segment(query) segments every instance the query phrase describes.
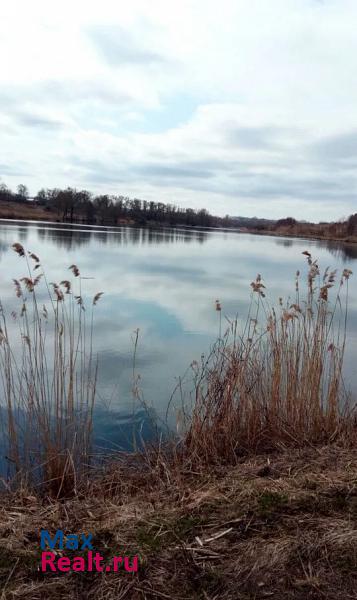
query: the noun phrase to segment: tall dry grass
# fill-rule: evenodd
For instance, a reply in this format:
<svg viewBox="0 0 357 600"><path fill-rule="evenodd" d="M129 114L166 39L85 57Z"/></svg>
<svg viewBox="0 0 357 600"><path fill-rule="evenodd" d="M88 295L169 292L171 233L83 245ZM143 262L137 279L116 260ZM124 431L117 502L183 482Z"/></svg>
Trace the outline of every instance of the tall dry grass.
<svg viewBox="0 0 357 600"><path fill-rule="evenodd" d="M219 316L219 337L209 356L192 365L194 380L194 401L186 419L184 437L164 456L168 446L160 434L145 455L149 466L156 470L158 464L165 464L165 476L184 459L204 465L214 462L229 462L248 451L340 441L355 441L356 425L355 413L344 387L342 373L347 327L349 269L345 269L340 276L330 269L321 274L318 265L306 251L307 264L306 279L297 271L292 299L280 300L277 307L271 306L260 274L251 284L251 301L247 321L243 326L235 319L222 336L222 305L216 300L216 309ZM71 277L57 283L48 281L38 256L25 250L21 244L14 244L13 248L23 262L26 272L19 280L14 280L14 300L19 305L8 315L0 304L0 353L1 405L5 406L9 465L22 481L43 485L52 495L59 496L77 492L77 482L90 464L93 409L96 394L97 364L93 354L93 313L101 293L95 295L86 311L80 272L76 264L69 267ZM133 395L139 396L135 372L136 337L133 370Z"/></svg>
<svg viewBox="0 0 357 600"><path fill-rule="evenodd" d="M0 377L2 385L1 402L6 408L6 418L8 453L7 459L12 471L28 483L42 484L53 494L57 496L75 492L78 478L89 464L90 454L93 407L96 393L97 367L93 354L93 310L101 294L97 294L93 299L90 311L85 310L80 271L76 265L69 266L70 277L58 282L48 282L39 258L17 242L12 248L24 263L25 274L19 279L14 279L14 306L10 316L0 303Z"/></svg>
<svg viewBox="0 0 357 600"><path fill-rule="evenodd" d="M184 443L185 454L191 460L203 463L235 460L238 455L246 451L277 448L288 445L302 445L333 441L337 439L350 440L355 436L356 424L354 413L344 386L342 370L347 328L348 284L351 271L346 268L338 278L337 271L327 270L321 274L318 264L308 252L304 252L307 259L307 273L303 283L300 272L296 272L295 289L291 299L285 302L281 298L277 307L270 306L261 276L251 283L251 301L247 322L240 330L238 320L229 323L229 327L224 336L218 340L208 358L192 365L195 385L195 394L192 411L189 415ZM221 304L217 302L216 307L221 322Z"/></svg>

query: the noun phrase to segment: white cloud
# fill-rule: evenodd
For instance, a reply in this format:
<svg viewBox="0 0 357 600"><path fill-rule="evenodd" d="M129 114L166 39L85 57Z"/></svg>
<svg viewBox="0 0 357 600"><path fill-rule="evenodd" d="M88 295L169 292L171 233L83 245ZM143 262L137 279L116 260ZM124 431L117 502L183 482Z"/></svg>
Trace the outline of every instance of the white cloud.
<svg viewBox="0 0 357 600"><path fill-rule="evenodd" d="M130 3L109 1L95 2L62 2L56 11L49 2L15 0L0 7L0 55L4 58L0 74L1 176L8 184L27 183L34 193L40 186L72 185L128 194L209 209L212 213L275 216L293 215L311 219L337 218L355 211L357 146L354 114L357 97L357 42L355 31L357 4L351 0L248 0L222 0L219 6L211 0L170 2L135 0Z"/></svg>

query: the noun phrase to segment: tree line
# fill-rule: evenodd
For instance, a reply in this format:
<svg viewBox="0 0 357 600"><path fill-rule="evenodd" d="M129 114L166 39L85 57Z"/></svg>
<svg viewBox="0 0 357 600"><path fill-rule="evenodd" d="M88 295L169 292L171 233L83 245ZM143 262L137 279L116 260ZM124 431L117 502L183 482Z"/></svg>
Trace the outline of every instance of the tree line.
<svg viewBox="0 0 357 600"><path fill-rule="evenodd" d="M82 222L91 224L110 225L116 225L126 222L133 222L141 225L150 222L162 224L210 227L225 226L232 226L236 223L227 216L224 218L213 216L205 209L182 208L174 204L142 200L136 198L132 199L126 196L103 194L96 195L86 190L80 190L70 187L64 189L56 188L42 188L31 199L26 185L19 185L15 193L5 185L0 183L0 201L25 202L32 202L36 205L44 207L48 211L55 212L59 220L65 222Z"/></svg>

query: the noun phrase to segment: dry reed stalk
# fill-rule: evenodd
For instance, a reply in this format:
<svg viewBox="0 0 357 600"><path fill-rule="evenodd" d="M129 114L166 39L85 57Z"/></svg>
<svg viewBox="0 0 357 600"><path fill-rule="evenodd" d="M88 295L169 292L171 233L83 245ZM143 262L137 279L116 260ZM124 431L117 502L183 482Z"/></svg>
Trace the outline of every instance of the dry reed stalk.
<svg viewBox="0 0 357 600"><path fill-rule="evenodd" d="M2 397L6 403L9 450L9 459L19 477L26 478L29 483L44 484L53 495L64 495L75 492L77 478L89 462L91 439L93 406L95 401L97 369L93 353L93 309L101 295L96 295L92 305L90 325L89 344L87 337L86 315L81 287L80 273L76 264L70 267L75 278L78 278L78 296L72 291L75 284L65 279L60 284L48 283L39 259L35 254L26 251L21 244L15 243L13 249L25 262L28 274L19 280L14 280L16 298L20 304L20 310L11 312L17 327L17 334L9 330L8 317L1 305L0 375L2 383ZM41 274L33 278L33 270L42 268ZM42 304L45 295L47 306Z"/></svg>
<svg viewBox="0 0 357 600"><path fill-rule="evenodd" d="M202 463L236 460L237 455L247 451L329 442L336 439L347 441L355 440L356 422L343 386L342 371L347 325L348 283L351 271L346 269L342 272L333 301L328 297L336 281L336 271L327 270L321 276L317 261L313 261L310 253L304 252L307 258L308 266L305 292L301 290L300 273L296 273L294 302L280 300L277 308L270 307L260 275L252 282L251 304L247 321L240 336L237 321L233 322L223 337L216 342L207 360L194 366L195 396L192 410L188 416L187 432L183 444L186 457L191 461Z"/></svg>

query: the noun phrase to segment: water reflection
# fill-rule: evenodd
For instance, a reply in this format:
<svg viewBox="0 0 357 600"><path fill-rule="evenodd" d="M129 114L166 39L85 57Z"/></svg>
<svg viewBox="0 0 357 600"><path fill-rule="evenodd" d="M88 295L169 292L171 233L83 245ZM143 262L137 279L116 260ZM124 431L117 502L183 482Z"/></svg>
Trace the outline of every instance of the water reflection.
<svg viewBox="0 0 357 600"><path fill-rule="evenodd" d="M12 228L13 235L22 243L26 243L30 231L35 231L42 242L50 242L56 244L59 248L68 250L87 245L92 241L105 245L140 245L188 243L197 242L201 244L207 240L209 232L200 230L191 230L175 228L148 228L124 227L118 228L89 226L49 223L32 223L26 226L14 223L5 226L3 221L0 226Z"/></svg>
<svg viewBox="0 0 357 600"><path fill-rule="evenodd" d="M337 242L326 242L326 246L330 253L336 258L344 262L348 262L352 259L353 260L357 260L357 244L351 244L345 243L341 245Z"/></svg>
<svg viewBox="0 0 357 600"><path fill-rule="evenodd" d="M66 229L61 230L52 228L40 227L37 227L37 233L39 238L43 243L50 242L56 245L58 248L67 250L89 244L91 239L94 234L89 231Z"/></svg>
<svg viewBox="0 0 357 600"><path fill-rule="evenodd" d="M286 248L290 248L293 244L293 240L292 239L284 238L281 239L277 238L276 240L276 244L282 246Z"/></svg>
<svg viewBox="0 0 357 600"><path fill-rule="evenodd" d="M68 278L68 266L77 263L83 276L83 294L90 300L99 291L105 292L96 308L94 335L99 362L99 406L96 414L95 433L100 443L120 444L118 437L114 440L118 425L125 430L128 415L132 412L132 392L133 330L140 329L137 364L145 401L159 417L165 416L168 399L179 377L193 360L200 360L201 353L207 353L219 330L219 319L214 307L217 297L222 303L222 317L245 319L250 299L250 283L258 272L262 274L271 303L295 293L295 271L300 268L303 277L307 270L306 260L301 253L307 249L318 259L322 269L328 266L341 269L347 266L356 272L357 246L321 241L241 234L224 231L208 231L164 228L158 229L123 227L119 229L42 223L0 223L0 254L2 258L0 272L1 299L8 315L17 308L11 279L25 275L25 262L9 250L12 243L20 240L43 261L49 281L61 281ZM346 386L356 388L355 359L357 348L357 275L350 280L350 315L346 361ZM150 423L141 415L138 421L143 432L150 433ZM174 409L170 417L174 422ZM111 408L108 414L104 407Z"/></svg>
<svg viewBox="0 0 357 600"><path fill-rule="evenodd" d="M336 258L344 262L357 259L357 244L355 243L340 242L333 240L318 240L291 238L278 238L273 238L277 246L282 246L286 248L290 248L295 244L305 245L307 246L311 245L318 249L326 249Z"/></svg>
<svg viewBox="0 0 357 600"><path fill-rule="evenodd" d="M93 434L95 447L99 450L106 452L127 452L142 449L147 442L154 439L159 439L166 434L166 428L162 429L159 423L156 412L152 409L141 409L123 414L108 410L99 409L94 412L94 427Z"/></svg>
<svg viewBox="0 0 357 600"><path fill-rule="evenodd" d="M5 253L8 252L8 244L4 243L0 238L0 256Z"/></svg>
<svg viewBox="0 0 357 600"><path fill-rule="evenodd" d="M131 452L135 450L142 450L149 441L162 439L169 433L165 425L161 425L157 414L153 409L139 408L131 412L121 413L100 406L95 409L93 417L94 424L93 431L93 441L95 453L98 457L104 454L120 452ZM8 411L0 405L0 420L1 424L0 433L0 492L5 490L5 481L13 478L16 473L14 463L9 457L9 444L7 432ZM27 431L27 448L29 443L28 430L25 424L26 415L22 410L16 411L15 419L19 426L21 431ZM38 445L40 437L33 432L32 436L33 442L27 452L32 452L35 458L40 449ZM24 447L24 441L20 436L19 443L20 455Z"/></svg>

